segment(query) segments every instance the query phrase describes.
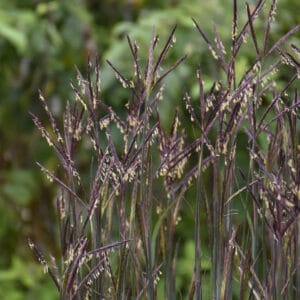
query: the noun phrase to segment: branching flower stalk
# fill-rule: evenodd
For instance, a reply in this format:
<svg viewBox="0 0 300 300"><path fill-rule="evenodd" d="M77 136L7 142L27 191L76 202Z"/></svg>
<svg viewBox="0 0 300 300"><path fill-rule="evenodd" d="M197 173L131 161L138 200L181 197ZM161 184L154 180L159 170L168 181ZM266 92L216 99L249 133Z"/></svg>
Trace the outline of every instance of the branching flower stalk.
<svg viewBox="0 0 300 300"><path fill-rule="evenodd" d="M181 94L190 120L185 120L179 107L175 110L169 132L165 129L160 117L159 102L164 96L164 78L186 59L184 55L169 67L166 58L175 41L175 26L161 49L157 51L159 40L153 30L145 67L141 62L141 54L136 43L127 38L133 61L134 74L128 80L111 61L107 61L117 80L127 92L128 100L123 111L119 114L102 94L99 61L89 61L86 77L77 69L77 83L72 83L75 101L67 102L61 126L55 118L41 92L40 99L50 124L46 126L38 116L31 114L34 123L59 160L59 170L49 170L38 162L42 172L58 187L56 205L58 219L60 250L58 257L46 256L34 240L29 240L30 247L52 279L62 300L105 299L175 299L186 292L188 299L219 299L246 298L261 299L300 299L299 223L300 205L300 182L299 93L295 86L299 76L299 47L292 43L290 52L282 49L282 45L299 30L300 26L293 28L275 43L270 46L270 36L276 8L276 0L271 1L261 43L255 24L268 1L261 0L252 8L246 3L246 22L241 27L237 1L233 1L232 35L229 48L213 25L214 42L209 39L194 18L194 24L220 70L220 75L208 91L203 80L203 66L199 66L196 74L199 90L199 99L193 99L187 91ZM194 268L190 278L190 290L177 285L178 269L182 247L185 242L178 239L177 230L181 215L186 215L187 205L192 208L194 220ZM236 71L247 38L255 56L241 76ZM288 68L289 79L278 86L277 82L282 68ZM90 159L83 169L79 151L86 151ZM194 188L196 192L188 199L188 192ZM194 138L190 136L189 128L193 128ZM203 293L208 290L213 291L209 296ZM246 157L241 164L241 152Z"/></svg>

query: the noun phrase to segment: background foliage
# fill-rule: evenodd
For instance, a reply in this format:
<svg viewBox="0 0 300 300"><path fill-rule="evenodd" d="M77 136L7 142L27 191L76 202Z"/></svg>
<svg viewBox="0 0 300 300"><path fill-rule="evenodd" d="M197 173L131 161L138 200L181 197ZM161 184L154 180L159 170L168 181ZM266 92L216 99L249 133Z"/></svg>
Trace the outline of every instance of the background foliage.
<svg viewBox="0 0 300 300"><path fill-rule="evenodd" d="M146 60L148 46L153 26L162 39L166 37L173 26L177 24L176 38L177 42L166 64L171 64L184 53L188 55L187 61L175 70L167 79L166 101L161 106L161 115L165 124L174 113L176 106L180 105L184 91L188 89L196 92L195 72L198 65L202 67L206 84L204 88L208 89L220 74L207 53L207 49L194 28L190 17L195 18L209 35L214 22L224 41L230 44L232 9L230 1L220 0L175 1L125 0L81 0L59 1L12 0L0 2L0 200L0 299L55 299L54 286L44 274L41 266L34 260L27 246L27 236L38 240L54 253L56 252L53 206L53 197L56 191L41 175L34 162L38 161L53 171L57 166L57 161L45 143L40 143L40 137L29 116L29 112L39 113L38 90L42 90L55 114L60 115L62 108L71 95L70 81L75 79L75 66L84 71L88 56L94 57L99 53L102 70L103 94L113 100L112 106L121 113L125 97L123 89L118 89L113 73L104 60L109 59L124 74L132 72L132 63L126 39L126 35L137 41ZM270 36L275 40L295 25L300 23L300 3L296 0L280 0L278 4L278 15ZM192 265L194 247L191 243L193 237L189 235L189 228L179 228L183 245L178 263L179 275L178 281L184 283L185 279L191 272L188 267ZM244 54L237 65L237 74L242 73L247 67L254 54L245 47ZM243 1L239 1L239 9L245 11ZM285 81L285 74L280 74L278 80ZM205 74L214 74L213 79Z"/></svg>

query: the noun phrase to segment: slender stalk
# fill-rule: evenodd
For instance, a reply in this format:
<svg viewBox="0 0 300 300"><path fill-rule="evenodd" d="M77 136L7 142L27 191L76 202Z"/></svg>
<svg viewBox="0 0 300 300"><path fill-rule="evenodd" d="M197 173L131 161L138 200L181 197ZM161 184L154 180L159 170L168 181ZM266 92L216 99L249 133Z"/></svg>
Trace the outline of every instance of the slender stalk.
<svg viewBox="0 0 300 300"><path fill-rule="evenodd" d="M195 299L200 300L202 299L202 286L201 263L201 259L202 255L201 250L201 223L200 219L201 203L202 187L201 189L202 181L202 172L203 142L200 149L198 165L197 180L197 186L196 205L196 209L195 232L195 263L194 270L195 292Z"/></svg>
<svg viewBox="0 0 300 300"><path fill-rule="evenodd" d="M220 188L219 184L220 180L219 181L220 175L220 160L219 156L214 158L213 173L213 244L212 263L213 267L212 272L213 299L216 300L220 299L221 294L222 272L221 265L222 267L222 232L221 234L222 226L222 222L220 212L221 212L219 192Z"/></svg>

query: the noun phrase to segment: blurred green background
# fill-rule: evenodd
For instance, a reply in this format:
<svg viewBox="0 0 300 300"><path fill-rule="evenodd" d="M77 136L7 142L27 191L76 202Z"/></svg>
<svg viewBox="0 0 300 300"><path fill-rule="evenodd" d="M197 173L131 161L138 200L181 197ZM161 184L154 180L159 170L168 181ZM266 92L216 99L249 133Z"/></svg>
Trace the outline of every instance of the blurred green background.
<svg viewBox="0 0 300 300"><path fill-rule="evenodd" d="M105 62L107 58L126 75L130 76L133 72L133 66L126 38L126 34L139 43L142 59L146 59L148 53L147 49L153 26L161 39L160 47L176 23L177 25L176 38L177 42L170 53L166 64L170 64L184 54L188 54L187 60L166 79L167 87L164 102L160 106L162 119L166 125L176 106L180 106L184 92L189 90L194 99L197 93L197 85L195 75L196 68L200 64L204 72L205 88L209 89L213 81L219 79L220 75L217 67L191 21L191 17L195 18L209 37L212 37L212 24L216 24L219 33L226 45L230 44L232 10L231 1L221 0L151 0L70 0L66 1L0 0L0 211L0 298L9 300L26 299L57 299L56 293L53 285L31 253L28 246L27 237L31 237L53 253L57 252L54 206L55 187L48 183L34 163L38 161L53 171L57 168L57 162L53 154L34 127L29 114L31 112L41 115L42 108L38 100L38 89L42 91L55 115L61 116L65 101L73 98L69 82L76 79L75 64L84 74L89 54L93 58L98 54L100 58L102 77L102 94L105 101L121 112L126 96L115 79L112 71ZM277 18L272 30L271 43L294 26L300 23L300 2L296 0L280 0L278 4ZM184 250L179 258L178 279L179 284L190 277L194 247L192 243L193 236L192 232L193 224L191 219L191 230L181 229ZM254 55L253 49L245 47L237 65L237 72L241 74L248 66ZM239 1L240 20L245 20L246 15L243 1ZM257 24L258 35L262 36L264 15ZM257 1L249 1L252 6ZM294 41L299 47L299 39ZM189 221L183 226L188 227ZM271 1L266 1L268 7Z"/></svg>

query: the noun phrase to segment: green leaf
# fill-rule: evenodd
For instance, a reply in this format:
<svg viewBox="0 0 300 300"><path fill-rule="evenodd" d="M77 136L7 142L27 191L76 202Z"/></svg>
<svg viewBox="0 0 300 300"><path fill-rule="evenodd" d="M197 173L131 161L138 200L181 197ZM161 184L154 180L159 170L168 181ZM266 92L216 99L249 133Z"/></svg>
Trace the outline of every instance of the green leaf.
<svg viewBox="0 0 300 300"><path fill-rule="evenodd" d="M34 177L33 171L21 169L14 169L6 174L5 183L3 184L2 191L3 195L7 197L18 204L24 206L28 205L32 200L34 196L38 189L38 187Z"/></svg>
<svg viewBox="0 0 300 300"><path fill-rule="evenodd" d="M26 35L19 30L13 27L9 24L0 19L0 36L4 37L6 39L12 44L13 44L16 49L21 53L24 53L26 49L27 45L27 39Z"/></svg>

